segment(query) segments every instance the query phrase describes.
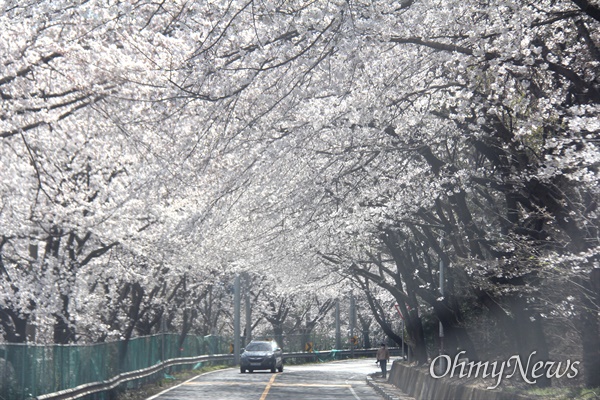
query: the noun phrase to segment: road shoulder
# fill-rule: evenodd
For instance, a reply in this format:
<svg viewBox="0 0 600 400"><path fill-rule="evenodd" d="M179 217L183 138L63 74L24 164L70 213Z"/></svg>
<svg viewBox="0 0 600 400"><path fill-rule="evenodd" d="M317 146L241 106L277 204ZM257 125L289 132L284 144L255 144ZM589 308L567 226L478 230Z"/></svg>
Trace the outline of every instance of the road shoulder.
<svg viewBox="0 0 600 400"><path fill-rule="evenodd" d="M374 388L374 390L386 400L415 400L414 398L407 395L400 389L396 386L390 383L385 379L378 377L379 373L374 373L368 375L366 379L368 385Z"/></svg>

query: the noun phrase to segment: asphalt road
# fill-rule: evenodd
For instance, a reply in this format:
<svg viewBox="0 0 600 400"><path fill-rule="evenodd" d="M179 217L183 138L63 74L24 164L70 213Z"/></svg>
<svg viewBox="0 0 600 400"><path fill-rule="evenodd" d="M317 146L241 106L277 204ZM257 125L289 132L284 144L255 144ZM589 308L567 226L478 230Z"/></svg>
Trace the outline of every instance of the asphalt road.
<svg viewBox="0 0 600 400"><path fill-rule="evenodd" d="M200 399L223 400L321 400L338 399L361 400L379 400L383 399L366 382L366 376L379 370L373 360L355 360L305 365L285 365L283 373L272 373L268 371L241 374L239 368L220 370L202 375L150 398L147 400L183 400Z"/></svg>

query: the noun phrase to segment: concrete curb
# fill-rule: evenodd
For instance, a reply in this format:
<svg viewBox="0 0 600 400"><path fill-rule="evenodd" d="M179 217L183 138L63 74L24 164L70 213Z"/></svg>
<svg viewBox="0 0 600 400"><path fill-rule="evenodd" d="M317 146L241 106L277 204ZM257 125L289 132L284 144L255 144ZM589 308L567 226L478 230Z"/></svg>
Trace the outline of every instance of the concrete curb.
<svg viewBox="0 0 600 400"><path fill-rule="evenodd" d="M375 373L367 376L366 379L367 384L373 388L376 392L386 400L402 400L402 398L398 396L390 390L377 382L372 377L379 374Z"/></svg>
<svg viewBox="0 0 600 400"><path fill-rule="evenodd" d="M431 377L428 371L404 364L399 361L395 361L389 374L389 383L396 387L403 393L412 398L423 400L440 400L461 399L484 400L534 400L534 398L515 393L505 392L497 389L493 390L488 390L479 386L471 385L467 382L456 379L452 380L447 378L442 378L438 379Z"/></svg>

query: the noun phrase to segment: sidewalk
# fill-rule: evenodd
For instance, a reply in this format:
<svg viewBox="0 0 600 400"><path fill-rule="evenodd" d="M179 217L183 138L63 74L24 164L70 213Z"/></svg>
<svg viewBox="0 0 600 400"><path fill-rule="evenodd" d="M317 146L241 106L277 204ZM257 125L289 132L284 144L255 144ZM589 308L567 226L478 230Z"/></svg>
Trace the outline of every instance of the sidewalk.
<svg viewBox="0 0 600 400"><path fill-rule="evenodd" d="M367 376L366 380L368 385L374 388L376 392L382 396L386 400L415 400L414 398L409 396L402 392L400 388L388 382L387 379L380 378L380 373L374 373Z"/></svg>

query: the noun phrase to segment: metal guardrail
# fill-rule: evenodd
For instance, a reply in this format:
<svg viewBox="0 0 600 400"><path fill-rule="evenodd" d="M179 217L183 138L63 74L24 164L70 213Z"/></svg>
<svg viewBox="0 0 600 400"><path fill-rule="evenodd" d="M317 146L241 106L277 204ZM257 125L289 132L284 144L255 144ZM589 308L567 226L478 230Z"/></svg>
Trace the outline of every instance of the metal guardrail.
<svg viewBox="0 0 600 400"><path fill-rule="evenodd" d="M64 390L53 393L37 396L35 400L74 400L84 396L105 391L111 390L124 383L134 380L139 379L155 374L168 367L172 366L194 364L199 362L216 361L232 361L235 357L231 354L223 355L205 355L201 356L170 359L147 368L120 374L108 380L81 385L74 388ZM313 358L318 359L323 356L327 357L333 354L342 358L375 356L377 349L366 349L360 350L356 349L354 350L332 350L309 352L300 352L284 353L284 359L297 358ZM391 351L396 348L390 348Z"/></svg>
<svg viewBox="0 0 600 400"><path fill-rule="evenodd" d="M88 395L105 391L111 390L124 383L130 381L143 378L157 373L166 368L171 366L193 364L205 361L226 361L233 360L233 355L228 354L226 355L206 355L195 357L191 357L170 359L150 367L117 375L111 379L99 382L95 382L82 385L70 389L66 389L58 392L38 396L34 399L41 400L73 400Z"/></svg>
<svg viewBox="0 0 600 400"><path fill-rule="evenodd" d="M342 358L349 358L358 356L362 357L371 356L375 356L377 349L362 349L360 350L357 349L353 350L326 350L322 351L306 352L284 353L284 359L295 358L317 358L332 356L332 355L339 356Z"/></svg>

